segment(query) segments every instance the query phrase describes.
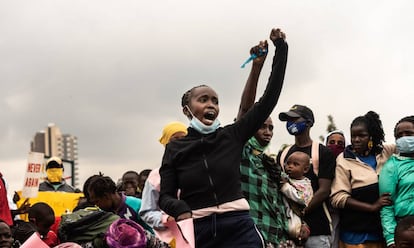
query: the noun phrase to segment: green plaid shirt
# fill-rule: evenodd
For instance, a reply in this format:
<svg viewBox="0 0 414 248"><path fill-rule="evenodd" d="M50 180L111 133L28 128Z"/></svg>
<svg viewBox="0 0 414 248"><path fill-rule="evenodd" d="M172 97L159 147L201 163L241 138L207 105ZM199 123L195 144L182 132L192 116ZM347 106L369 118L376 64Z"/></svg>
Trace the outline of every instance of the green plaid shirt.
<svg viewBox="0 0 414 248"><path fill-rule="evenodd" d="M244 148L242 155L242 160L240 170L241 174L242 190L250 206L250 214L264 237L266 244L270 243L277 248L279 243L286 240L287 236L287 218L285 213L285 209L278 186L280 176L280 171L278 169L274 160L268 156L260 153L247 143ZM271 164L265 162L271 160ZM263 160L264 157L268 159Z"/></svg>

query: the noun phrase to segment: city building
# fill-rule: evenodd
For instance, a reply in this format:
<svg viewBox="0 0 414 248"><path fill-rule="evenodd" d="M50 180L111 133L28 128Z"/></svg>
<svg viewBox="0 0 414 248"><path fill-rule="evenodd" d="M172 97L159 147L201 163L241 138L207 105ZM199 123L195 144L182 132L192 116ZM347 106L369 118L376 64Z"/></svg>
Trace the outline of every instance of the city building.
<svg viewBox="0 0 414 248"><path fill-rule="evenodd" d="M65 181L75 187L78 187L79 183L78 168L78 148L77 137L73 135L69 134L64 134L60 131L59 127L52 123L49 123L46 129L40 131L35 134L33 139L31 142L31 151L36 152L45 153L45 159L55 156L60 157L64 163L64 169L65 167L64 175L67 180Z"/></svg>

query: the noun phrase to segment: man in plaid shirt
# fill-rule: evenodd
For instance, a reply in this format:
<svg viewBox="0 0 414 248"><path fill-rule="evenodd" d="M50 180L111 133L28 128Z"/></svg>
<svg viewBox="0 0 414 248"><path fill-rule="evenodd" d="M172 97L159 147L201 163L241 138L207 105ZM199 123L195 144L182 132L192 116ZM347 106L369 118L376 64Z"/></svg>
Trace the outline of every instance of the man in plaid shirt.
<svg viewBox="0 0 414 248"><path fill-rule="evenodd" d="M273 125L270 116L257 132L246 144L242 153L242 160L240 170L241 174L242 190L250 206L250 214L263 236L267 247L276 247L287 238L287 219L281 195L279 191L280 169L276 164L274 159L264 153L273 135ZM247 112L254 103L258 79L267 54L256 57L253 61L251 71L243 91L241 102L237 119ZM267 42L262 40L259 44L251 49L250 53L253 54L263 50L267 51Z"/></svg>

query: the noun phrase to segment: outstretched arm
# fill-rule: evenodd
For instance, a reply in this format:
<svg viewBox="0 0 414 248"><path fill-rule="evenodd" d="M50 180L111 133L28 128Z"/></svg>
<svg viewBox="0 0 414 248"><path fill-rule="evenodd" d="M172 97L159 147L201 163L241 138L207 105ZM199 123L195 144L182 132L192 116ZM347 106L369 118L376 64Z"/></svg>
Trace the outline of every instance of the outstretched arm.
<svg viewBox="0 0 414 248"><path fill-rule="evenodd" d="M285 35L280 29L273 29L271 32L270 38L276 47L275 56L273 57L272 70L265 90L262 96L247 112L243 117L238 120L233 127L240 139L240 143L245 143L256 132L269 116L273 110L279 98L282 88L286 67L288 51L288 46L284 39Z"/></svg>
<svg viewBox="0 0 414 248"><path fill-rule="evenodd" d="M250 54L259 54L259 50L266 51L264 55L256 57L253 61L252 67L245 85L242 95L239 109L236 121L239 119L253 106L255 99L258 80L266 58L268 49L268 45L266 40L263 41L260 41L260 43L250 49Z"/></svg>

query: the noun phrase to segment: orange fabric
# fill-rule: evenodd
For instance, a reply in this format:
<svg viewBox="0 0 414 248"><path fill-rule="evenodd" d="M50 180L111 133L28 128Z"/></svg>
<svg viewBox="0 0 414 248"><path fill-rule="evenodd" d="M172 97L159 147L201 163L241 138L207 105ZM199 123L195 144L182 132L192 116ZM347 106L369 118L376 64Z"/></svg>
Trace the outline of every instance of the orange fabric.
<svg viewBox="0 0 414 248"><path fill-rule="evenodd" d="M345 243L341 241L339 243L339 248L384 248L386 247L385 243L381 242L368 242L361 244L356 245L348 244Z"/></svg>

